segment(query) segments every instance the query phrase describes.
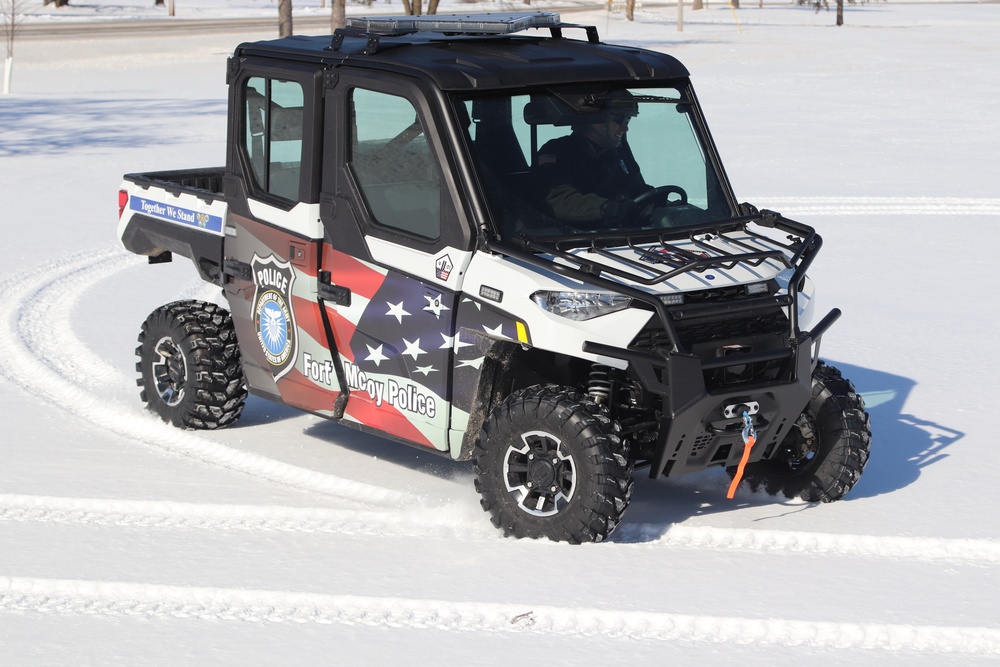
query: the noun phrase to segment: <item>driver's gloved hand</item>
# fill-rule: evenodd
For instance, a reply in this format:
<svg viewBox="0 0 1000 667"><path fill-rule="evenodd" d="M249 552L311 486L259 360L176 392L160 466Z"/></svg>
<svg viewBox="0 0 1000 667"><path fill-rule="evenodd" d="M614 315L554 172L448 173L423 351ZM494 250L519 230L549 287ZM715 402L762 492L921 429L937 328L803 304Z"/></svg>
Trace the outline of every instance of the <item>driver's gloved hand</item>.
<svg viewBox="0 0 1000 667"><path fill-rule="evenodd" d="M601 207L601 211L602 219L608 223L620 223L630 219L634 219L639 212L639 208L632 199L620 195L619 197L607 200Z"/></svg>

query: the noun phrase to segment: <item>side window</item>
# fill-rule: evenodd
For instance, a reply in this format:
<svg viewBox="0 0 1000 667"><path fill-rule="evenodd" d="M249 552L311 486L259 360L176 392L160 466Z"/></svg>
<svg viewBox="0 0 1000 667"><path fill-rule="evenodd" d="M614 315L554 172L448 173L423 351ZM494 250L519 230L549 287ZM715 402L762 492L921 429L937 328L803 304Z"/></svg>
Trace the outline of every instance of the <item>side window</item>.
<svg viewBox="0 0 1000 667"><path fill-rule="evenodd" d="M294 201L298 201L302 155L303 133L303 90L300 84L290 81L253 77L247 80L245 92L246 119L245 149L251 165L253 177L258 188L271 194Z"/></svg>
<svg viewBox="0 0 1000 667"><path fill-rule="evenodd" d="M441 228L441 210L442 190L440 173L415 108L407 99L398 96L356 88L350 92L350 165L373 217L380 224L431 239L439 237Z"/></svg>

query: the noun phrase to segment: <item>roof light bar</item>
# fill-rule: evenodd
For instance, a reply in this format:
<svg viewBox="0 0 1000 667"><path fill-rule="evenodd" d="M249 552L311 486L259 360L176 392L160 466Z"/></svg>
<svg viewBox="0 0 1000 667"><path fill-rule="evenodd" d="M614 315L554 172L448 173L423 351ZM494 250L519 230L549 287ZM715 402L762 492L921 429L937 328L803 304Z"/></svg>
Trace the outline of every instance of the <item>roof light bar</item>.
<svg viewBox="0 0 1000 667"><path fill-rule="evenodd" d="M519 32L531 28L550 28L559 26L561 22L560 15L554 12L542 12L516 13L501 14L486 13L472 14L401 16L371 18L359 17L346 19L346 27L377 35L398 35L419 32L458 33L471 34L507 34Z"/></svg>

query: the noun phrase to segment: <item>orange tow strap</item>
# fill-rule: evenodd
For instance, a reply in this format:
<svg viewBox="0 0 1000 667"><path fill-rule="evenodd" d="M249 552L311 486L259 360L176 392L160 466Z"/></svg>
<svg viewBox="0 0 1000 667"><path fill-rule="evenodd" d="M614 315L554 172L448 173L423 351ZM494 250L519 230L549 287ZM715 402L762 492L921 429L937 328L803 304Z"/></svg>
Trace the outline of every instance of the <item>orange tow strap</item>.
<svg viewBox="0 0 1000 667"><path fill-rule="evenodd" d="M744 449L740 463L729 487L727 495L727 499L732 499L743 477L750 456L751 450L756 440L755 433L751 418L747 412L743 412L744 427L742 433L742 438L744 442Z"/></svg>

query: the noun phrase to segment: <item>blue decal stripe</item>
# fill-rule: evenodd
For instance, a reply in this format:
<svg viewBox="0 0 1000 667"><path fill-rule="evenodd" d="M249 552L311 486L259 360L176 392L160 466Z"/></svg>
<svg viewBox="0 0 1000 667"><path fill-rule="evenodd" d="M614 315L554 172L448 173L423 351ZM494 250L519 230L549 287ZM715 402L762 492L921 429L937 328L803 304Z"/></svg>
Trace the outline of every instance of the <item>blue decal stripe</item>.
<svg viewBox="0 0 1000 667"><path fill-rule="evenodd" d="M181 207L169 205L139 197L133 195L130 199L130 208L135 211L176 223L181 224L221 235L223 231L223 221L220 216L204 213Z"/></svg>

